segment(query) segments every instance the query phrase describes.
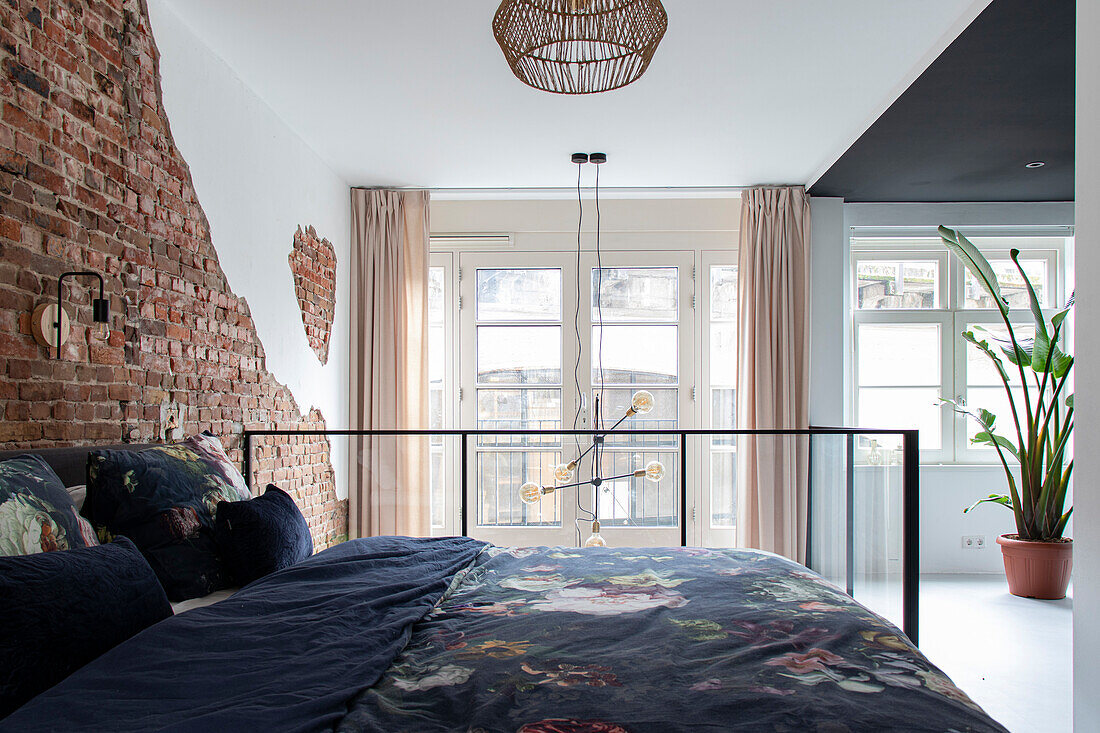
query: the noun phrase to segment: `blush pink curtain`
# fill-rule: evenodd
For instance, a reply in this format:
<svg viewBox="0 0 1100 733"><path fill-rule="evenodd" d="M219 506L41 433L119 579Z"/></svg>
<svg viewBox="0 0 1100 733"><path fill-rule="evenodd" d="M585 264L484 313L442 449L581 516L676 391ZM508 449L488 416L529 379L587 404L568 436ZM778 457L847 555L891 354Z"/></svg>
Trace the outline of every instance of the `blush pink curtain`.
<svg viewBox="0 0 1100 733"><path fill-rule="evenodd" d="M352 427L358 429L425 429L429 424L427 295L429 236L429 193L422 191L352 189L351 311L353 322L351 332ZM349 530L352 537L384 535L427 536L430 532L429 445L424 437L377 437L352 440L350 453Z"/></svg>
<svg viewBox="0 0 1100 733"><path fill-rule="evenodd" d="M802 187L763 187L743 191L739 236L738 365L737 418L742 429L808 428L810 212L809 198ZM739 450L738 538L743 546L768 550L805 563L808 519L808 437L759 436L743 438Z"/></svg>

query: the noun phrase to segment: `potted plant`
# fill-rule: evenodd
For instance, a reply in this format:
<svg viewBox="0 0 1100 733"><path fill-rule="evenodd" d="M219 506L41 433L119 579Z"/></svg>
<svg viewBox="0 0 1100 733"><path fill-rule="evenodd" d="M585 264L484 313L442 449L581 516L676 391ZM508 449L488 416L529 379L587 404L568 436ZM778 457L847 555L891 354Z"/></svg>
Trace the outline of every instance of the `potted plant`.
<svg viewBox="0 0 1100 733"><path fill-rule="evenodd" d="M971 441L994 448L1007 478L1008 494L992 494L964 510L968 512L983 503L996 503L1012 509L1017 533L999 536L1010 593L1020 596L1049 599L1064 598L1072 567L1072 540L1062 537L1073 508L1064 508L1074 461L1068 455L1074 422L1073 395L1067 392L1074 359L1058 346L1063 342L1065 320L1073 304L1073 298L1048 320L1044 316L1034 288L1020 264L1018 249L1009 253L1026 286L1034 328L1034 338L1019 338L1009 318L1009 304L987 259L959 232L942 226L938 229L943 242L970 270L995 303L1008 336L1004 339L977 325L961 335L991 360L1005 389L1011 414L1001 421L1002 429L995 414L983 408L972 410L953 400L942 400L977 421L981 428Z"/></svg>

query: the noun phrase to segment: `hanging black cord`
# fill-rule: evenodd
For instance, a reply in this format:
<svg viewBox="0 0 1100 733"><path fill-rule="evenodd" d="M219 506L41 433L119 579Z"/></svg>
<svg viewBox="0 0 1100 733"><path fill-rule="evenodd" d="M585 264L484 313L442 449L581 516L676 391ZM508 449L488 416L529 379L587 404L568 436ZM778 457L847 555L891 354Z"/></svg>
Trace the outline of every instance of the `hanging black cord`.
<svg viewBox="0 0 1100 733"><path fill-rule="evenodd" d="M584 399L579 378L579 369L581 362L582 339L579 324L580 301L582 289L580 280L581 274L582 250L583 212L582 183L582 163L578 163L577 189L578 217L575 282L576 292L575 302L574 325L576 348L574 371L575 394L577 399L573 421L573 429L577 429ZM584 513L594 517L593 513L583 507L581 501L581 491L574 491L575 506L578 514ZM579 525L580 518L576 517L575 522L576 541L580 546L581 538L581 531ZM580 453L580 436L574 435L575 449ZM578 466L574 469L579 473L582 469L582 461L578 461Z"/></svg>
<svg viewBox="0 0 1100 733"><path fill-rule="evenodd" d="M598 357L598 363L600 386L600 400L599 409L602 413L604 398L604 382L603 353L604 323L603 319L602 286L603 272L601 254L600 235L601 231L599 197L599 174L600 166L596 164L595 193L596 232L595 244L597 267L597 282L596 291L597 317L599 328Z"/></svg>
<svg viewBox="0 0 1100 733"><path fill-rule="evenodd" d="M579 324L581 290L580 275L581 271L582 245L583 206L581 180L582 164L578 164L577 186L578 218L576 260L576 291L574 321L574 327L576 346L574 372L575 392L577 401L573 421L573 429L577 429L578 423L582 409L583 399L579 377L579 369L581 362L582 339ZM579 436L574 436L574 440L577 450L580 451L580 441Z"/></svg>

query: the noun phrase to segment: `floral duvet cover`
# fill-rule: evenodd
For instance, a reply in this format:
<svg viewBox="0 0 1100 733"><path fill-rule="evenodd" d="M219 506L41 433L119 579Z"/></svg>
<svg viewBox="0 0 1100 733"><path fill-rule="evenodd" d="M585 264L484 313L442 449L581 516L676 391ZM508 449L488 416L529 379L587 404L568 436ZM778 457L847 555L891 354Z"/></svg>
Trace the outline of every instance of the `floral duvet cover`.
<svg viewBox="0 0 1100 733"><path fill-rule="evenodd" d="M457 574L438 604L413 627L410 641L380 680L355 698L337 731L517 731L521 733L621 733L647 731L771 731L837 733L848 731L1004 731L888 623L805 568L771 554L747 550L502 548L486 547L470 567Z"/></svg>

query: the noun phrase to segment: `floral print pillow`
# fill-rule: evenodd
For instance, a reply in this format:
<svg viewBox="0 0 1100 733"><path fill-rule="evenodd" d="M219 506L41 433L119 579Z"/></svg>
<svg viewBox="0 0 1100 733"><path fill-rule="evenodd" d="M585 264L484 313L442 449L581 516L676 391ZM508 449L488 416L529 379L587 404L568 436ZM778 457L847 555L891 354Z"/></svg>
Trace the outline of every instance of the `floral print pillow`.
<svg viewBox="0 0 1100 733"><path fill-rule="evenodd" d="M0 462L0 556L18 556L58 550L96 546L98 543L90 524L77 514L77 509L61 480L45 461L38 456L29 454Z"/></svg>
<svg viewBox="0 0 1100 733"><path fill-rule="evenodd" d="M171 600L178 601L201 596L232 585L232 579L219 557L214 540L214 519L218 501L240 501L251 498L244 479L227 457L218 438L207 435L197 435L182 442L136 451L114 450L93 451L89 456L87 475L87 494L81 513L92 522L102 541L117 535L126 535L138 546L156 573Z"/></svg>

